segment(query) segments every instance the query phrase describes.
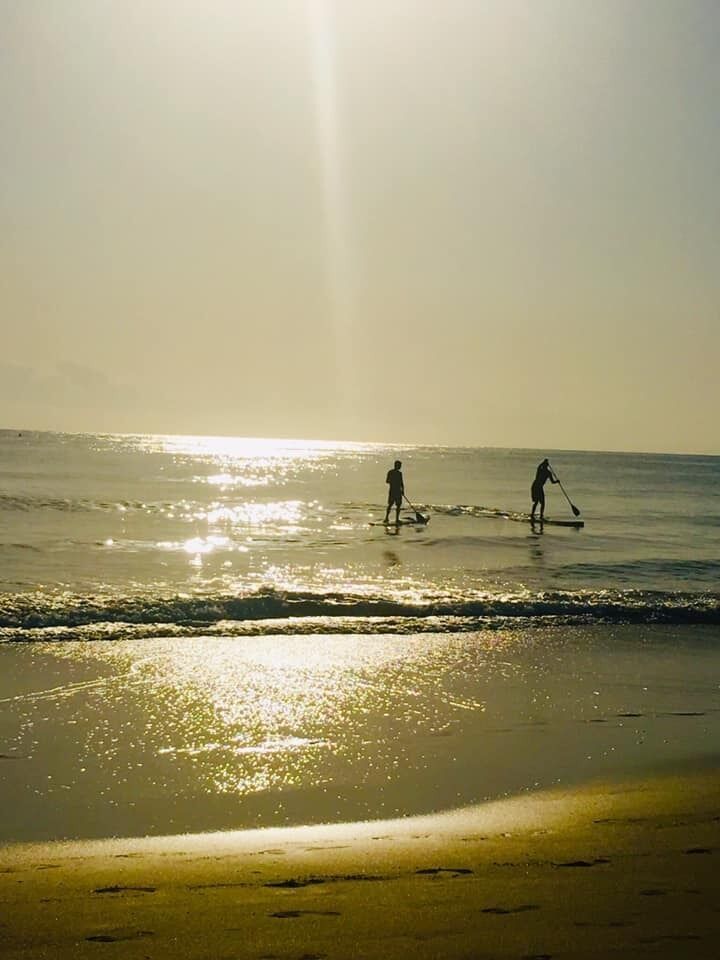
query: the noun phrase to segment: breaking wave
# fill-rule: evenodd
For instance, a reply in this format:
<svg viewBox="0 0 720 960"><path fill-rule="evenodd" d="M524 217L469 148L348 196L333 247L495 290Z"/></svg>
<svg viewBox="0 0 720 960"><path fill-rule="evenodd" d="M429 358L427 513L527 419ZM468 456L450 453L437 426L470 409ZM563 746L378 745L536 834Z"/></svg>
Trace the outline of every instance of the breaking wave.
<svg viewBox="0 0 720 960"><path fill-rule="evenodd" d="M571 623L720 624L720 593L685 594L656 591L559 591L517 594L397 598L337 593L264 589L244 595L150 597L22 593L4 595L0 601L0 641L26 641L64 639L116 639L121 637L273 634L290 633L369 633L455 632L487 628L491 626L556 622Z"/></svg>

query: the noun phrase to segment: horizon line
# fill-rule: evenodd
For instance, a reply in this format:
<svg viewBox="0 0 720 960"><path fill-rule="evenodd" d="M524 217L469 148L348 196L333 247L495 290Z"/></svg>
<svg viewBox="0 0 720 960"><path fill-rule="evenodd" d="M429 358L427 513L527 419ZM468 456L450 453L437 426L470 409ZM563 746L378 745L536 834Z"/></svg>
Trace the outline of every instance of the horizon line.
<svg viewBox="0 0 720 960"><path fill-rule="evenodd" d="M0 427L0 433L32 434L52 434L70 436L138 437L227 439L299 443L352 444L381 447L457 449L493 450L609 454L719 458L720 454L703 451L683 451L640 449L631 450L623 449L589 448L554 446L534 447L476 443L464 441L444 443L413 440L379 440L339 438L277 436L223 433L181 433L157 431L72 430L26 427Z"/></svg>

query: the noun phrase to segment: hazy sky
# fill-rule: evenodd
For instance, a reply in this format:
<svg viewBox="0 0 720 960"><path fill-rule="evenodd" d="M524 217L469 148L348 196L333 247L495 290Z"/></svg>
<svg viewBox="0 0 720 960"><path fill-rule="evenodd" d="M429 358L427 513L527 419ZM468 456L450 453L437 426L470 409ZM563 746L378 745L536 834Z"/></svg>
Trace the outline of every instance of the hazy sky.
<svg viewBox="0 0 720 960"><path fill-rule="evenodd" d="M513 446L720 452L720 4L715 0L0 0L0 426L456 442Z"/></svg>

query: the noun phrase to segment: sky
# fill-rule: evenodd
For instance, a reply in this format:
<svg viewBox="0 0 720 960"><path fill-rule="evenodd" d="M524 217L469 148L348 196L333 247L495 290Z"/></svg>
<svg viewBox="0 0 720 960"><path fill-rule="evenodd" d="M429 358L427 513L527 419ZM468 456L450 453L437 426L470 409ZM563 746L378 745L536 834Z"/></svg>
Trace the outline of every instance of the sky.
<svg viewBox="0 0 720 960"><path fill-rule="evenodd" d="M558 448L720 453L720 189L720 5L710 0L278 0L0 0L0 427L294 437Z"/></svg>

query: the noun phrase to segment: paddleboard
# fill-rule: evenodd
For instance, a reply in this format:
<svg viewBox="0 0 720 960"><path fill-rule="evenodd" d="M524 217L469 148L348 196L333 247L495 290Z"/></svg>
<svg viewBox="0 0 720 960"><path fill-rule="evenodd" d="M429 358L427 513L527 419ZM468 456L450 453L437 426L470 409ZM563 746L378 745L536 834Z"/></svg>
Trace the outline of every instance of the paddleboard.
<svg viewBox="0 0 720 960"><path fill-rule="evenodd" d="M395 521L370 521L369 526L375 526L394 527L400 525L426 526L427 522L423 523L414 519L402 518L397 525Z"/></svg>
<svg viewBox="0 0 720 960"><path fill-rule="evenodd" d="M583 528L585 524L583 520L561 520L546 518L540 520L538 517L532 518L528 516L523 518L517 518L518 520L538 525L551 525L575 528Z"/></svg>
<svg viewBox="0 0 720 960"><path fill-rule="evenodd" d="M480 508L480 512L472 514L476 516L486 516L491 518L506 519L538 525L550 525L567 527L579 529L584 527L584 521L576 519L555 519L546 517L541 520L538 515L531 519L529 514L498 510L487 508Z"/></svg>

